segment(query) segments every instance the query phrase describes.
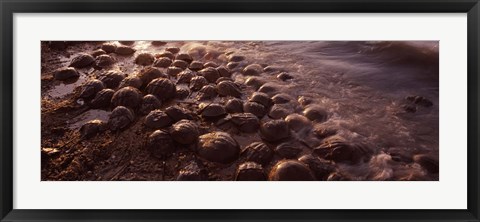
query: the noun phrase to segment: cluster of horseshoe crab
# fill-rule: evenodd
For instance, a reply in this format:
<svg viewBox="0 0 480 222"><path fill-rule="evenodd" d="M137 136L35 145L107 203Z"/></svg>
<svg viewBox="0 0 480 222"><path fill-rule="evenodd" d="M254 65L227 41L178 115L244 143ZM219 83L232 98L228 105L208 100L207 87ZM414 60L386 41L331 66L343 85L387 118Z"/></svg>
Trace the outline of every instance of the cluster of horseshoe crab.
<svg viewBox="0 0 480 222"><path fill-rule="evenodd" d="M74 100L83 110L94 109L112 110L107 120L92 119L81 126L78 130L82 142L108 134L116 135L128 130L135 124L141 124L143 130L137 138L141 148L147 150L150 156L163 163L179 151L191 153L195 158L176 170L175 180L212 180L209 170L213 167L231 171L231 180L292 180L296 181L315 180L349 180L349 177L338 170L337 164L354 164L367 161L376 153L368 144L348 141L336 135L336 129L322 126L330 115L325 108L313 103L306 97L295 98L281 91L281 85L293 80L294 76L276 67L263 64L258 64L242 55L232 51L223 53L226 59L223 63L217 63L206 56L196 58L178 47L167 47L168 42L154 41L151 45L164 47L164 51L154 52L138 52L131 46L135 42L103 43L100 48L88 53L81 53L74 56L67 67L59 68L53 72L53 79L60 81L66 81L77 78L82 74L77 70L90 66L102 73L87 81L78 88ZM110 68L116 61L112 54L123 57L142 68L132 74ZM434 171L438 166L426 156L414 157L423 166L429 167ZM312 144L301 137L306 134L313 135L319 144ZM273 76L272 81L265 81L264 75ZM248 143L237 141L242 138L250 138Z"/></svg>

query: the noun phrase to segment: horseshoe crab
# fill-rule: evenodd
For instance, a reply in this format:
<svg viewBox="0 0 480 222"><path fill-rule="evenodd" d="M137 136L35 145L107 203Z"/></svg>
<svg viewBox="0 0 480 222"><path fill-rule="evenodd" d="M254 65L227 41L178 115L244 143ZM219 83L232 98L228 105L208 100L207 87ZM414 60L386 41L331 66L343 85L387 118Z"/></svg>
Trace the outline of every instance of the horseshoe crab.
<svg viewBox="0 0 480 222"><path fill-rule="evenodd" d="M264 143L262 142L253 142L247 146L243 149L241 154L247 161L251 162L255 162L261 164L265 166L265 165L269 164L272 159L274 154L273 150Z"/></svg>
<svg viewBox="0 0 480 222"><path fill-rule="evenodd" d="M120 82L119 87L120 88L129 87L133 87L139 89L140 89L143 83L141 79L138 76L134 75L129 75Z"/></svg>
<svg viewBox="0 0 480 222"><path fill-rule="evenodd" d="M299 161L295 160L282 160L277 163L271 170L269 176L269 180L274 181L311 181L316 180L312 172L306 165Z"/></svg>
<svg viewBox="0 0 480 222"><path fill-rule="evenodd" d="M366 144L360 143L349 143L342 138L338 137L330 137L324 141L321 145L313 149L313 153L322 158L328 160L332 160L336 162L357 163L361 161L368 161L373 154L373 152Z"/></svg>
<svg viewBox="0 0 480 222"><path fill-rule="evenodd" d="M96 119L94 120L89 121L83 125L82 126L80 129L80 133L81 137L87 139L92 137L105 130L106 130L106 123L100 120Z"/></svg>
<svg viewBox="0 0 480 222"><path fill-rule="evenodd" d="M204 85L199 91L197 96L197 100L201 101L204 100L212 99L216 97L217 96L217 92L214 86L212 85Z"/></svg>
<svg viewBox="0 0 480 222"><path fill-rule="evenodd" d="M220 78L220 75L216 69L212 67L206 67L198 72L198 74L204 77L211 83L215 83L218 78Z"/></svg>
<svg viewBox="0 0 480 222"><path fill-rule="evenodd" d="M222 81L216 85L216 90L219 95L226 96L230 96L240 98L242 95L242 93L239 87L234 83L230 81Z"/></svg>
<svg viewBox="0 0 480 222"><path fill-rule="evenodd" d="M137 74L137 75L142 81L143 87L149 84L153 79L162 78L168 78L168 76L163 73L158 68L150 67L146 67L148 68L144 69Z"/></svg>
<svg viewBox="0 0 480 222"><path fill-rule="evenodd" d="M170 52L173 54L177 54L180 50L180 48L176 47L168 47L164 50Z"/></svg>
<svg viewBox="0 0 480 222"><path fill-rule="evenodd" d="M125 56L134 54L136 50L128 46L124 45L121 45L117 46L117 47L115 51L116 54Z"/></svg>
<svg viewBox="0 0 480 222"><path fill-rule="evenodd" d="M225 108L228 113L242 113L243 111L243 101L237 98L233 98L233 99L228 100L225 105Z"/></svg>
<svg viewBox="0 0 480 222"><path fill-rule="evenodd" d="M318 122L323 122L327 120L327 116L328 116L327 112L322 108L321 107L316 105L311 105L313 106L308 106L303 112L304 116L311 120L311 121Z"/></svg>
<svg viewBox="0 0 480 222"><path fill-rule="evenodd" d="M206 79L202 76L196 76L192 78L191 78L190 82L190 86L191 90L196 91L200 90L202 87L208 84L208 80Z"/></svg>
<svg viewBox="0 0 480 222"><path fill-rule="evenodd" d="M107 53L112 53L116 51L117 46L115 44L111 43L103 43L101 47L101 49L105 51Z"/></svg>
<svg viewBox="0 0 480 222"><path fill-rule="evenodd" d="M256 76L262 73L263 71L263 67L261 65L257 64L253 64L246 66L243 70L243 74L246 75L252 75Z"/></svg>
<svg viewBox="0 0 480 222"><path fill-rule="evenodd" d="M111 131L117 131L121 130L125 128L132 123L135 117L133 112L129 109L123 106L117 106L111 113L108 122Z"/></svg>
<svg viewBox="0 0 480 222"><path fill-rule="evenodd" d="M193 60L191 56L189 54L185 53L179 53L175 58L176 60L180 60L184 61L188 63L191 63Z"/></svg>
<svg viewBox="0 0 480 222"><path fill-rule="evenodd" d="M219 73L221 77L226 77L230 78L232 75L231 71L225 67L224 66L220 66L216 68L217 72Z"/></svg>
<svg viewBox="0 0 480 222"><path fill-rule="evenodd" d="M194 119L193 118L193 117L189 111L181 107L174 105L176 106L171 106L166 109L165 108L165 113L175 122L185 119L190 120Z"/></svg>
<svg viewBox="0 0 480 222"><path fill-rule="evenodd" d="M189 63L183 60L174 60L172 64L174 66L179 68L183 70L187 68L188 68L189 64Z"/></svg>
<svg viewBox="0 0 480 222"><path fill-rule="evenodd" d="M53 75L56 80L60 80L62 81L64 80L78 78L80 75L75 68L71 67L64 67L56 70Z"/></svg>
<svg viewBox="0 0 480 222"><path fill-rule="evenodd" d="M290 74L283 72L279 74L278 73L277 78L283 81L287 81L288 80L293 79L293 75L292 77Z"/></svg>
<svg viewBox="0 0 480 222"><path fill-rule="evenodd" d="M251 96L249 101L258 103L262 105L266 108L270 107L272 104L272 100L267 94L259 92L254 92Z"/></svg>
<svg viewBox="0 0 480 222"><path fill-rule="evenodd" d="M238 166L236 173L235 180L240 181L263 181L267 179L264 171L263 170L262 166L256 163L252 162L245 162Z"/></svg>
<svg viewBox="0 0 480 222"><path fill-rule="evenodd" d="M156 109L158 109L160 108L162 104L160 100L157 99L154 95L148 94L142 98L142 103L140 109L140 114L141 112L144 116L145 115Z"/></svg>
<svg viewBox="0 0 480 222"><path fill-rule="evenodd" d="M95 66L99 68L103 68L108 67L114 64L115 62L115 61L111 56L107 55L100 55L95 58Z"/></svg>
<svg viewBox="0 0 480 222"><path fill-rule="evenodd" d="M190 70L185 70L181 72L177 75L177 84L185 83L188 84L192 81L190 80L196 75Z"/></svg>
<svg viewBox="0 0 480 222"><path fill-rule="evenodd" d="M114 90L110 89L104 89L100 91L99 91L94 98L90 103L90 107L94 108L95 109L102 108L110 106L111 102L111 100L115 92Z"/></svg>
<svg viewBox="0 0 480 222"><path fill-rule="evenodd" d="M172 60L170 58L166 57L161 57L157 59L156 59L153 64L154 67L166 68L170 66L172 64Z"/></svg>
<svg viewBox="0 0 480 222"><path fill-rule="evenodd" d="M296 132L298 132L303 129L312 127L312 124L309 119L302 115L295 113L288 115L285 119L290 129Z"/></svg>
<svg viewBox="0 0 480 222"><path fill-rule="evenodd" d="M179 85L177 85L176 88L176 93L175 98L179 100L182 100L187 98L190 94L191 93L188 87Z"/></svg>
<svg viewBox="0 0 480 222"><path fill-rule="evenodd" d="M251 77L250 77L245 80L245 84L248 86L250 86L256 90L258 90L264 83L265 85L265 81L260 79L260 78L253 76Z"/></svg>
<svg viewBox="0 0 480 222"><path fill-rule="evenodd" d="M197 152L199 156L211 162L214 162L226 164L232 162L238 158L239 153L240 149L238 144L228 133L222 132L212 132L200 136L199 138Z"/></svg>
<svg viewBox="0 0 480 222"><path fill-rule="evenodd" d="M142 100L141 92L137 89L132 87L125 87L123 88L122 88L116 92L114 94L111 100L112 104L115 106L123 106L135 109L137 107L141 104Z"/></svg>
<svg viewBox="0 0 480 222"><path fill-rule="evenodd" d="M94 79L87 81L82 87L82 89L79 96L81 98L85 98L87 99L93 97L100 91L104 89L105 87L102 81L95 79Z"/></svg>
<svg viewBox="0 0 480 222"><path fill-rule="evenodd" d="M324 160L314 156L310 154L308 154L300 157L298 160L308 166L318 180L327 180L330 174L334 172L335 172L335 165L329 161Z"/></svg>
<svg viewBox="0 0 480 222"><path fill-rule="evenodd" d="M216 118L221 117L226 115L226 111L225 111L224 107L217 103L209 103L211 104L205 103L200 103L199 105L199 109L202 116L203 117L208 119L209 118Z"/></svg>
<svg viewBox="0 0 480 222"><path fill-rule="evenodd" d="M271 142L276 142L290 137L290 132L287 123L283 120L272 120L262 124L260 128L261 137L265 140Z"/></svg>
<svg viewBox="0 0 480 222"><path fill-rule="evenodd" d="M114 89L118 87L120 83L125 77L125 75L119 71L115 70L111 70L104 73L99 77L99 80L101 80L107 89L108 88Z"/></svg>
<svg viewBox="0 0 480 222"><path fill-rule="evenodd" d="M152 155L157 158L162 159L173 153L176 149L174 144L173 141L168 133L161 130L156 130L152 134L151 133L147 139L147 145L146 143L147 148Z"/></svg>
<svg viewBox="0 0 480 222"><path fill-rule="evenodd" d="M158 109L151 111L145 118L144 122L145 126L146 126L153 129L157 129L164 128L171 125L173 122L173 120L164 112Z"/></svg>
<svg viewBox="0 0 480 222"><path fill-rule="evenodd" d="M171 135L174 140L179 143L185 145L192 144L196 142L198 138L199 134L199 130L197 125L194 121L183 119L185 120L181 120L174 124L171 131Z"/></svg>
<svg viewBox="0 0 480 222"><path fill-rule="evenodd" d="M144 53L139 53L135 59L135 63L138 65L145 66L152 65L155 60L154 56L152 54L144 52Z"/></svg>
<svg viewBox="0 0 480 222"><path fill-rule="evenodd" d="M278 145L275 149L275 153L284 158L291 159L297 158L298 156L302 151L302 149L299 144L297 144L290 142L286 142Z"/></svg>
<svg viewBox="0 0 480 222"><path fill-rule="evenodd" d="M272 100L274 104L284 104L289 102L293 100L294 99L290 96L286 94L280 93L281 94L276 94L276 95L272 97Z"/></svg>
<svg viewBox="0 0 480 222"><path fill-rule="evenodd" d="M183 69L178 67L173 66L169 66L171 67L168 67L166 72L168 76L176 77L179 73L183 71Z"/></svg>
<svg viewBox="0 0 480 222"><path fill-rule="evenodd" d="M231 121L238 127L240 131L247 133L253 133L257 132L257 131L260 126L259 119L254 115L250 113L234 113L236 114L231 114Z"/></svg>
<svg viewBox="0 0 480 222"><path fill-rule="evenodd" d="M204 66L202 62L198 61L192 61L189 66L190 71L191 70L198 71L204 68Z"/></svg>
<svg viewBox="0 0 480 222"><path fill-rule="evenodd" d="M69 65L69 67L80 68L84 68L89 66L93 64L95 60L93 56L88 54L82 53L72 59Z"/></svg>
<svg viewBox="0 0 480 222"><path fill-rule="evenodd" d="M160 100L165 101L175 97L176 87L175 89L175 84L170 80L166 78L158 78L153 80L147 85L146 89L148 93L153 95L160 99Z"/></svg>
<svg viewBox="0 0 480 222"><path fill-rule="evenodd" d="M100 49L98 49L92 52L91 53L92 56L95 57L102 55L107 54L104 50Z"/></svg>
<svg viewBox="0 0 480 222"><path fill-rule="evenodd" d="M261 104L254 102L245 102L243 105L243 109L245 113L251 113L258 117L260 119L264 116L266 115L266 108Z"/></svg>
<svg viewBox="0 0 480 222"><path fill-rule="evenodd" d="M159 54L156 54L155 57L159 58L163 57L170 58L168 59L173 60L175 58L174 54L168 51L166 51Z"/></svg>

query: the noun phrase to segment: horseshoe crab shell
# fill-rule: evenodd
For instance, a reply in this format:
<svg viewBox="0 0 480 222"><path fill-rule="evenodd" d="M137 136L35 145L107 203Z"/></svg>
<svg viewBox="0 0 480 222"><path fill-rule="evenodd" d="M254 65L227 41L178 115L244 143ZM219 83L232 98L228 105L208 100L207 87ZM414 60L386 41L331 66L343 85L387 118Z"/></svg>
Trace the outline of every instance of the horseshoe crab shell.
<svg viewBox="0 0 480 222"><path fill-rule="evenodd" d="M233 99L228 100L225 105L225 108L228 113L242 113L243 111L243 101L237 98L233 98Z"/></svg>
<svg viewBox="0 0 480 222"><path fill-rule="evenodd" d="M168 78L168 76L163 73L158 68L150 67L146 67L148 68L144 69L137 74L137 75L142 81L143 86L145 86L149 84L153 79L162 78Z"/></svg>
<svg viewBox="0 0 480 222"><path fill-rule="evenodd" d="M263 181L267 179L264 171L261 165L258 164L253 162L245 162L238 166L236 173L235 180L240 181Z"/></svg>
<svg viewBox="0 0 480 222"><path fill-rule="evenodd" d="M328 160L332 160L336 162L357 163L361 161L368 161L373 154L373 152L366 144L360 143L350 143L346 141L339 137L329 137L318 147L314 148L313 153L322 158Z"/></svg>
<svg viewBox="0 0 480 222"><path fill-rule="evenodd" d="M191 90L196 91L200 90L202 87L208 84L208 80L206 79L202 76L196 76L192 78L191 77L190 86Z"/></svg>
<svg viewBox="0 0 480 222"><path fill-rule="evenodd" d="M327 112L321 107L316 105L311 105L313 106L308 106L303 112L304 116L311 120L311 121L318 122L323 122L327 120L327 116L328 116Z"/></svg>
<svg viewBox="0 0 480 222"><path fill-rule="evenodd" d="M199 130L197 125L194 121L183 119L185 120L181 120L174 124L171 131L171 135L174 140L179 143L182 144L186 145L195 143L197 141L199 134Z"/></svg>
<svg viewBox="0 0 480 222"><path fill-rule="evenodd" d="M198 74L204 77L211 83L215 83L218 78L220 78L220 75L216 69L211 67L207 67L199 71Z"/></svg>
<svg viewBox="0 0 480 222"><path fill-rule="evenodd" d="M224 96L230 96L240 98L242 95L242 93L239 87L234 83L230 81L222 81L216 85L216 89L218 94Z"/></svg>
<svg viewBox="0 0 480 222"><path fill-rule="evenodd" d="M238 127L240 131L247 133L253 133L257 132L257 131L260 126L259 119L254 115L250 113L234 113L236 114L231 114L231 121Z"/></svg>
<svg viewBox="0 0 480 222"><path fill-rule="evenodd" d="M153 95L157 97L159 99L163 101L165 101L174 98L176 90L175 85L172 81L166 78L158 78L153 80L147 85L146 89L148 93Z"/></svg>
<svg viewBox="0 0 480 222"><path fill-rule="evenodd" d="M105 88L105 87L102 81L95 79L91 80L90 80L83 85L79 97L82 98L89 98L94 97L97 93Z"/></svg>
<svg viewBox="0 0 480 222"><path fill-rule="evenodd" d="M128 46L122 45L119 46L118 45L115 51L116 54L121 55L125 55L123 56L130 55L134 54L136 50Z"/></svg>
<svg viewBox="0 0 480 222"><path fill-rule="evenodd" d="M249 101L251 102L255 102L260 104L267 108L271 106L273 102L272 101L272 100L267 94L259 92L254 92L251 96Z"/></svg>
<svg viewBox="0 0 480 222"><path fill-rule="evenodd" d="M137 89L132 87L126 87L122 88L116 92L114 94L111 100L112 104L115 106L123 106L131 108L135 108L139 106L141 104L142 100L141 92Z"/></svg>
<svg viewBox="0 0 480 222"><path fill-rule="evenodd" d="M159 129L164 128L171 125L173 122L173 121L166 113L162 111L157 109L150 112L145 118L144 122L145 126L146 126L153 129Z"/></svg>
<svg viewBox="0 0 480 222"><path fill-rule="evenodd" d="M278 162L271 170L269 176L269 180L276 181L311 181L316 179L311 171L306 165L299 161L295 160L284 160Z"/></svg>
<svg viewBox="0 0 480 222"><path fill-rule="evenodd" d="M122 73L119 71L115 70L111 70L103 73L99 78L99 80L101 80L107 89L108 88L114 89L118 87L120 83L126 76Z"/></svg>
<svg viewBox="0 0 480 222"><path fill-rule="evenodd" d="M63 68L57 69L54 73L54 75L53 75L56 80L60 80L62 81L64 80L78 78L80 75L75 68L71 67L65 67Z"/></svg>
<svg viewBox="0 0 480 222"><path fill-rule="evenodd" d="M200 136L199 138L197 152L199 156L211 162L214 162L226 164L230 163L237 159L239 154L240 149L238 144L228 133L222 132L212 132Z"/></svg>
<svg viewBox="0 0 480 222"><path fill-rule="evenodd" d="M313 172L315 176L318 180L327 180L330 174L334 172L335 172L335 165L329 161L324 160L314 156L310 154L308 154L300 157L298 160L308 166Z"/></svg>
<svg viewBox="0 0 480 222"><path fill-rule="evenodd" d="M100 91L99 91L94 98L90 103L90 107L94 108L95 109L107 107L109 107L111 103L111 100L115 92L114 90L110 89L104 89Z"/></svg>
<svg viewBox="0 0 480 222"><path fill-rule="evenodd" d="M251 113L258 117L260 119L264 116L266 115L266 108L261 104L254 102L245 102L243 105L243 109L245 113Z"/></svg>
<svg viewBox="0 0 480 222"><path fill-rule="evenodd" d="M274 154L273 150L264 143L262 142L253 142L244 148L241 155L248 161L251 162L255 162L260 164L265 165L269 164L272 159Z"/></svg>
<svg viewBox="0 0 480 222"><path fill-rule="evenodd" d="M282 140L290 137L290 132L287 123L283 120L272 120L262 124L260 128L261 137L265 140L270 142L274 142Z"/></svg>
<svg viewBox="0 0 480 222"><path fill-rule="evenodd" d="M166 57L161 57L157 59L156 59L153 64L154 67L166 68L170 66L172 64L172 60L170 58Z"/></svg>
<svg viewBox="0 0 480 222"><path fill-rule="evenodd" d="M115 62L115 61L111 56L107 55L100 55L95 58L95 66L99 68L103 68L108 67L114 64Z"/></svg>
<svg viewBox="0 0 480 222"><path fill-rule="evenodd" d="M213 118L220 117L226 115L226 111L225 111L224 107L217 103L211 103L209 104L205 103L201 103L199 106L199 108L201 112L202 117L207 118Z"/></svg>
<svg viewBox="0 0 480 222"><path fill-rule="evenodd" d="M147 139L147 148L153 156L158 158L163 159L174 152L176 150L173 141L168 133L160 130L155 130L152 134L151 133Z"/></svg>
<svg viewBox="0 0 480 222"><path fill-rule="evenodd" d="M112 112L110 115L108 122L111 131L117 131L121 130L125 128L133 122L135 118L134 113L129 109L123 106L117 106Z"/></svg>
<svg viewBox="0 0 480 222"><path fill-rule="evenodd" d="M157 99L154 95L148 94L142 98L142 103L140 109L140 114L141 112L144 116L145 115L156 109L162 108L161 107L162 104L161 101Z"/></svg>
<svg viewBox="0 0 480 222"><path fill-rule="evenodd" d="M135 59L135 63L138 65L145 66L152 65L155 59L153 55L149 53L144 52L137 55Z"/></svg>
<svg viewBox="0 0 480 222"><path fill-rule="evenodd" d="M82 53L72 59L70 65L69 63L69 67L80 68L84 68L89 66L93 64L95 60L93 56L88 54Z"/></svg>

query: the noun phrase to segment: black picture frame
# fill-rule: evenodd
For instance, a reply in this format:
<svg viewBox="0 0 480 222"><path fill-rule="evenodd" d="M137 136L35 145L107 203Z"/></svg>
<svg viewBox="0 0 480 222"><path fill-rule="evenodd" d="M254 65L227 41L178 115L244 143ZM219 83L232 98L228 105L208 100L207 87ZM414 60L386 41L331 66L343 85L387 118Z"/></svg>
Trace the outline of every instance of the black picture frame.
<svg viewBox="0 0 480 222"><path fill-rule="evenodd" d="M1 0L1 37L0 48L2 49L0 83L1 126L0 131L1 157L0 182L0 215L1 221L169 221L290 221L304 220L309 221L370 221L374 220L389 221L479 221L479 146L478 126L479 94L479 48L480 5L478 0L383 0L340 0L336 1L326 0L259 0L255 1L241 0L226 1L216 0L145 0L141 1L129 0L87 0L83 1L51 0ZM27 210L13 209L13 127L13 50L13 13L82 13L80 12L99 13L158 13L184 12L195 13L246 13L308 13L415 13L419 12L432 13L467 13L468 17L468 160L468 209L464 210Z"/></svg>

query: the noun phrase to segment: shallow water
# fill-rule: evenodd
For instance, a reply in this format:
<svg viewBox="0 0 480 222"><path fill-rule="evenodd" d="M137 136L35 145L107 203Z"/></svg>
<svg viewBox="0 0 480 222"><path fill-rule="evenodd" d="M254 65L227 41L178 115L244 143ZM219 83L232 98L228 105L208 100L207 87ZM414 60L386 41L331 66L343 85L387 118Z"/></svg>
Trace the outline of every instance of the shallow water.
<svg viewBox="0 0 480 222"><path fill-rule="evenodd" d="M150 41L137 41L133 46L137 51L134 56L126 57L113 55L117 61L112 69L119 69L125 73L132 74L144 68L133 63L133 57L144 51L154 53L162 52L166 47L177 46L184 52L191 54L196 60L207 61L214 61L219 64L226 64L225 52L231 51L246 56L247 62L278 67L293 76L292 80L282 81L276 78L278 72L261 74L264 80L278 85L280 93L285 93L296 99L304 97L325 108L329 114L328 120L320 125L337 128L340 136L350 141L366 142L375 153L374 157L368 162L355 165L339 164L339 168L348 176L356 180L396 180L408 177L417 177L417 179L436 180L438 176L427 175L418 164L399 163L393 160L388 151L395 149L409 154L429 153L438 158L439 140L438 98L439 94L438 58L439 46L438 42L355 42L318 41L302 42L287 41L231 42L222 41L180 42L172 42L160 47L152 46ZM401 107L406 96L422 96L432 101L433 106L428 108L419 107L415 113L408 113ZM58 85L46 93L50 97L60 98L70 93L86 79L84 72L78 82L68 85ZM83 123L94 118L108 118L108 112L91 111L72 121L70 127L77 128ZM308 133L295 135L301 137L313 147L318 145L321 141L312 137ZM242 147L259 138L240 135L235 137L240 140ZM239 74L234 74L235 82L245 82L245 77ZM294 101L296 112L300 113L303 109L299 102ZM91 51L95 47L85 46Z"/></svg>

